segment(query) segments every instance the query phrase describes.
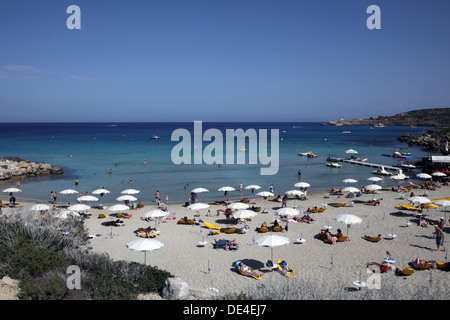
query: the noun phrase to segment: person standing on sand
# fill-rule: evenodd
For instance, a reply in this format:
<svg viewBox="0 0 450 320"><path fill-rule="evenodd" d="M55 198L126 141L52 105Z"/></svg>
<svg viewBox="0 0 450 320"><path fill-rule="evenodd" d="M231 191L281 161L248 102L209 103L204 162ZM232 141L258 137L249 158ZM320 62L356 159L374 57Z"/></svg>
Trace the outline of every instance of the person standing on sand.
<svg viewBox="0 0 450 320"><path fill-rule="evenodd" d="M435 232L432 233L436 235L436 244L437 248L436 251L440 251L440 247L442 246L444 253L446 250L443 244L444 244L444 234L442 229L437 225L435 225Z"/></svg>

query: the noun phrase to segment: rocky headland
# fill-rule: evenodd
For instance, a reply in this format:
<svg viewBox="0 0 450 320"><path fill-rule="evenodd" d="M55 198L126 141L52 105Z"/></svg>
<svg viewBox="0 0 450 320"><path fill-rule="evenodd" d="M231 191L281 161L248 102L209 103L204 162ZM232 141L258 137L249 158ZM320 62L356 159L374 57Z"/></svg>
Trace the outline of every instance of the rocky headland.
<svg viewBox="0 0 450 320"><path fill-rule="evenodd" d="M27 177L32 177L40 175L61 174L64 172L63 168L44 163L38 163L33 161L25 160L20 158L8 157L0 159L0 181L8 181L14 179L21 179Z"/></svg>
<svg viewBox="0 0 450 320"><path fill-rule="evenodd" d="M449 154L446 148L447 141L450 142L450 108L432 108L424 109L414 110L390 116L381 116L362 119L343 119L322 123L322 125L358 125L381 126L398 126L421 127L431 127L432 129L427 130L421 135L404 134L396 140L407 144L412 147L420 147L423 151L436 153Z"/></svg>

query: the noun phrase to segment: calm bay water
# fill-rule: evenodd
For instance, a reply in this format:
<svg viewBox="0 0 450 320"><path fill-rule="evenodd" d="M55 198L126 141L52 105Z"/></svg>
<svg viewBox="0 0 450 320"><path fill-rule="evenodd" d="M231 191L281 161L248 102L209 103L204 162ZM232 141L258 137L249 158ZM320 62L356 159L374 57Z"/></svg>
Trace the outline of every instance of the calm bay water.
<svg viewBox="0 0 450 320"><path fill-rule="evenodd" d="M396 138L406 132L418 134L427 128L394 127L374 128L367 126L323 126L317 123L203 123L203 131L209 128L218 128L224 135L226 129L280 129L279 154L280 166L277 175L260 175L261 164L230 165L225 163L220 167L216 165L175 165L171 159L171 151L178 141L171 141L172 132L179 127L193 132L194 123L0 123L0 157L13 156L63 167L66 173L49 177L28 178L21 181L22 193L17 195L18 199L22 198L48 201L50 191L59 191L69 188L75 189L82 193L91 192L98 187L104 187L112 192L101 198L100 204L113 204L123 189L134 188L142 191L136 196L146 203L151 203L158 189L163 200L168 194L170 202L184 202L188 200L190 190L197 187L207 188L211 192L199 194L200 201L225 200L224 193L216 190L223 186L232 186L239 190L239 183L260 185L262 190L268 190L270 185L274 185L275 194L281 194L294 188L294 184L300 180L310 183L310 190L320 190L344 186L343 179L354 178L359 181L354 186L358 187L368 184L366 179L372 175L373 168L343 163L339 170L325 166L328 154L346 158L345 150L354 149L370 162L391 165L397 163L396 159L382 156L382 154L396 151L411 152L415 161L429 154L398 142ZM75 202L76 195L58 195L58 202ZM311 151L320 157L314 158L301 157L297 153ZM384 185L397 184L395 180L385 179ZM239 198L239 191L229 193L230 198ZM74 183L76 176L80 181L78 187ZM243 196L251 196L251 192L246 190ZM301 180L297 175L299 168L302 172ZM162 139L151 139L155 134ZM1 187L14 186L15 182ZM237 154L242 146L236 146ZM205 141L202 148L210 143Z"/></svg>

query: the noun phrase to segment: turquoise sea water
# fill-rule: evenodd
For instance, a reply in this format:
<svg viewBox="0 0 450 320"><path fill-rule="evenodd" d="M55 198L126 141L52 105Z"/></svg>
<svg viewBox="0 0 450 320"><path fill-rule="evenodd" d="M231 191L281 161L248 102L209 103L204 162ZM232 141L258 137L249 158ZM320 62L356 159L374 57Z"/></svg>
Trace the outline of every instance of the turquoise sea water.
<svg viewBox="0 0 450 320"><path fill-rule="evenodd" d="M340 169L326 167L326 158L330 153L340 157L348 157L344 150L356 149L362 158L367 158L369 162L391 165L397 163L397 159L381 156L396 151L411 152L415 161L429 154L398 142L396 138L407 132L419 134L428 128L391 127L373 128L366 126L323 126L317 123L203 123L203 131L209 128L219 129L225 137L225 129L279 129L279 172L275 175L260 175L261 163L253 164L233 165L225 163L221 166L204 164L174 165L170 154L179 141L171 141L172 132L179 127L193 132L194 123L185 123L0 123L0 157L13 156L63 167L65 174L24 179L21 183L22 193L17 194L18 198L48 201L50 191L59 191L69 188L75 189L82 193L91 192L98 187L104 187L112 192L101 198L100 204L113 204L123 189L134 188L142 191L136 196L147 204L153 201L155 192L159 190L162 199L169 195L169 202L184 202L188 200L190 190L197 187L209 188L209 193L199 194L200 201L225 200L224 193L217 190L223 186L232 186L239 190L239 183L260 185L264 191L273 183L276 196L294 188L294 184L300 180L310 183L312 191L346 186L341 180L354 177L359 182L353 185L357 187L369 184L366 179L372 175L373 168L343 163ZM58 202L75 202L76 195L58 195ZM308 151L318 154L317 158L301 157L298 153ZM380 185L396 185L396 180L386 179ZM239 198L239 191L229 193L228 197ZM252 196L250 191L244 190L244 196ZM297 173L299 169L303 172L299 180ZM77 187L74 182L77 176L80 182ZM242 146L237 146L235 154L237 155ZM204 141L203 149L211 142ZM162 139L151 139L155 134Z"/></svg>

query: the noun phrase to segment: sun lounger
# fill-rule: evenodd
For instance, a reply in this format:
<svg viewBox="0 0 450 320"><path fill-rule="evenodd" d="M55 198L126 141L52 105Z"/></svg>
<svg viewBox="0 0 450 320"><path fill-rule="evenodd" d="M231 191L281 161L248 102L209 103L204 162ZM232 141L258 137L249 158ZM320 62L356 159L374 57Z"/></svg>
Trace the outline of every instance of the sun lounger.
<svg viewBox="0 0 450 320"><path fill-rule="evenodd" d="M280 273L289 278L295 278L296 276L294 272L288 264L284 260L280 259L277 264L278 268L278 269L280 272Z"/></svg>
<svg viewBox="0 0 450 320"><path fill-rule="evenodd" d="M404 276L408 276L413 274L414 272L414 270L410 268L401 267L397 267L399 268L396 268L395 272L397 275Z"/></svg>
<svg viewBox="0 0 450 320"><path fill-rule="evenodd" d="M421 270L425 270L429 269L433 266L433 262L429 261L427 261L427 262L419 264L416 264L412 262L409 263L410 267L411 265L414 269Z"/></svg>
<svg viewBox="0 0 450 320"><path fill-rule="evenodd" d="M190 219L185 220L185 219L180 218L178 221L178 224L186 224L191 225L195 224L197 225L199 224L196 220Z"/></svg>
<svg viewBox="0 0 450 320"><path fill-rule="evenodd" d="M313 213L317 213L325 211L325 208L317 208L315 209L311 209L307 212Z"/></svg>
<svg viewBox="0 0 450 320"><path fill-rule="evenodd" d="M371 238L373 237L361 237L364 239L371 242L378 242L382 240L382 237L378 236L380 237Z"/></svg>
<svg viewBox="0 0 450 320"><path fill-rule="evenodd" d="M444 271L450 271L450 262L438 261L436 263L437 268Z"/></svg>
<svg viewBox="0 0 450 320"><path fill-rule="evenodd" d="M257 231L257 232L264 233L268 232L269 231L267 227L260 227L262 228L258 228Z"/></svg>
<svg viewBox="0 0 450 320"><path fill-rule="evenodd" d="M247 266L243 263L240 261L236 261L235 266L239 273L245 276L251 277L255 279L261 279L262 277L262 275L251 274L253 273L250 271L253 271L251 267ZM247 271L243 269L247 268ZM241 265L242 263L242 267Z"/></svg>
<svg viewBox="0 0 450 320"><path fill-rule="evenodd" d="M237 250L239 247L239 245L232 245L228 244L227 240L221 239L214 243L213 244L213 248L216 249L224 249L228 251L229 250Z"/></svg>
<svg viewBox="0 0 450 320"><path fill-rule="evenodd" d="M213 225L205 221L203 221L204 225L209 229L216 230L221 230L222 228L218 226Z"/></svg>
<svg viewBox="0 0 450 320"><path fill-rule="evenodd" d="M281 232L282 230L283 229L279 226L274 226L271 231L276 232Z"/></svg>

